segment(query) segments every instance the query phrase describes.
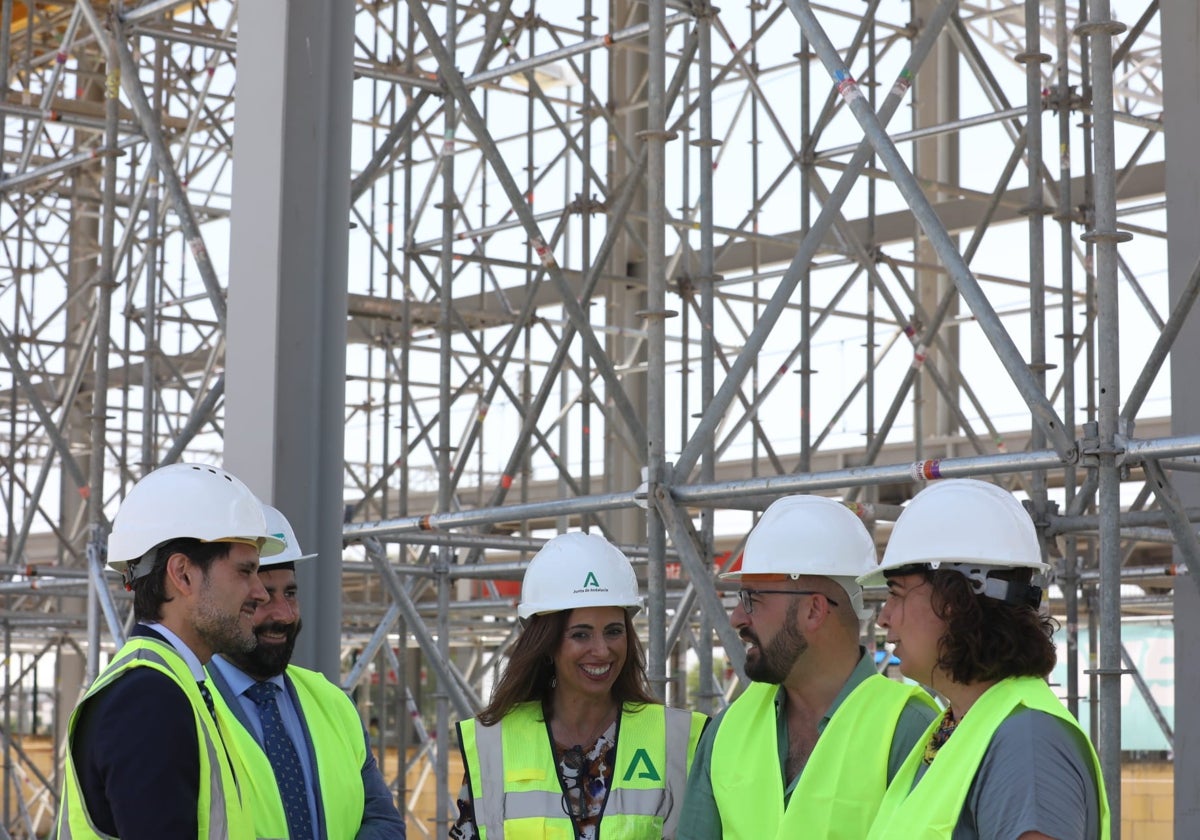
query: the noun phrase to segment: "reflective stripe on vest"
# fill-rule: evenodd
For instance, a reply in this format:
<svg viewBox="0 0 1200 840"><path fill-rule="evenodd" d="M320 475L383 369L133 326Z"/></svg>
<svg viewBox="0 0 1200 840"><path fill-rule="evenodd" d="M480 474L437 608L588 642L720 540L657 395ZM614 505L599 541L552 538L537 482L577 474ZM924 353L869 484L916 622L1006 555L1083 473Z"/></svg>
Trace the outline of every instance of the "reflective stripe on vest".
<svg viewBox="0 0 1200 840"><path fill-rule="evenodd" d="M366 759L366 747L357 710L344 692L320 674L295 666L288 666L287 675L296 691L303 723L311 739L316 758L316 784L326 831L324 835L332 840L355 837L362 823L365 797L361 771ZM222 692L214 692L215 706L223 731L228 733L231 755L243 787L244 799L253 818L256 837L287 837L288 830L281 797L267 756L256 740L230 709Z"/></svg>
<svg viewBox="0 0 1200 840"><path fill-rule="evenodd" d="M863 681L843 700L822 732L784 810L785 788L779 753L775 700L780 686L753 682L726 712L713 743L711 782L725 838L811 837L832 840L860 840L866 835L887 786L888 763L892 740L900 715L912 698L934 705L922 689L875 675Z"/></svg>
<svg viewBox="0 0 1200 840"><path fill-rule="evenodd" d="M1082 734L1077 723L1042 679L1033 676L1004 679L986 691L963 717L915 787L913 781L924 754L924 747L941 722L941 716L932 723L906 760L885 796L867 840L949 840L959 820L970 788L997 729L1018 708L1023 707L1052 715L1068 723ZM1101 840L1110 840L1110 818L1103 777L1095 751L1085 737L1095 777L1100 810Z"/></svg>
<svg viewBox="0 0 1200 840"><path fill-rule="evenodd" d="M187 697L195 716L197 741L201 745L197 810L199 840L238 840L253 837L248 818L239 800L236 784L217 725L208 711L190 668L172 647L153 638L136 637L129 640L91 686L69 719L64 781L58 819L57 839L109 838L94 826L81 791L71 747L80 709L83 704L133 668L150 667L173 679Z"/></svg>
<svg viewBox="0 0 1200 840"><path fill-rule="evenodd" d="M460 722L459 731L480 840L502 837L507 838L576 836L572 824L563 807L563 790L539 703L522 703L509 712L497 726L481 726L474 720ZM625 707L618 724L616 757L612 781L602 817L602 836L607 840L614 838L673 838L694 749L706 721L705 715L651 705Z"/></svg>

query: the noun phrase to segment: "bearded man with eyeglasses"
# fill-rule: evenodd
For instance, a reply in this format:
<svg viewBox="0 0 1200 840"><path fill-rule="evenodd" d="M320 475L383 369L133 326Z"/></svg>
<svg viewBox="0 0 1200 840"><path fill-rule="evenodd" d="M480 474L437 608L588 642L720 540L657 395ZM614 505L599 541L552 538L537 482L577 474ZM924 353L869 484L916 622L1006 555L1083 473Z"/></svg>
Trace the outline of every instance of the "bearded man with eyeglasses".
<svg viewBox="0 0 1200 840"><path fill-rule="evenodd" d="M878 565L874 542L859 518L844 505L824 497L803 495L782 498L769 507L747 539L741 571L721 575L742 584L730 620L746 647L745 673L753 682L734 703L712 721L700 741L689 778L678 836L682 840L728 840L732 838L818 837L827 840L861 840L869 828L887 785L934 717L937 709L924 690L877 675L872 655L859 644L862 622L870 618L855 578Z"/></svg>

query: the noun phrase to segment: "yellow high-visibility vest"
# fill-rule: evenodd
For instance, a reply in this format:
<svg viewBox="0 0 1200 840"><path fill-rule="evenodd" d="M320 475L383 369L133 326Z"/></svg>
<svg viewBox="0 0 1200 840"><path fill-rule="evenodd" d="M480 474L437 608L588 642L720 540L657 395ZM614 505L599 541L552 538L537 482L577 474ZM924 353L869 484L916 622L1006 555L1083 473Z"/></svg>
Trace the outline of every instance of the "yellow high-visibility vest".
<svg viewBox="0 0 1200 840"><path fill-rule="evenodd" d="M297 666L288 666L287 674L295 688L304 723L312 740L316 760L315 771L317 792L322 804L327 838L331 840L353 840L361 826L365 799L361 771L366 759L366 748L358 712L344 692L320 674ZM287 838L288 830L282 799L268 757L253 735L236 717L221 692L214 692L215 707L224 732L231 733L229 748L253 819L256 836L262 838Z"/></svg>
<svg viewBox="0 0 1200 840"><path fill-rule="evenodd" d="M784 810L785 790L779 755L775 702L779 685L753 682L727 710L714 739L710 769L712 788L726 840L745 838L811 838L823 840L863 840L886 789L890 748L897 723L908 702L915 698L935 707L924 690L877 675L865 679L842 701L821 734Z"/></svg>
<svg viewBox="0 0 1200 840"><path fill-rule="evenodd" d="M564 791L560 782L548 728L539 702L533 701L517 705L495 726L482 726L474 718L457 724L479 840L502 837L506 840L573 840L576 831L563 805ZM604 840L656 840L673 837L694 752L707 716L654 704L626 705L618 721L615 767L601 823Z"/></svg>
<svg viewBox="0 0 1200 840"><path fill-rule="evenodd" d="M987 690L963 717L915 787L913 781L924 754L924 748L943 718L935 720L904 763L884 798L867 839L872 840L949 840L958 822L971 785L997 729L1019 707L1041 711L1065 721L1078 730L1078 724L1042 679L1034 676L1004 679ZM1102 840L1110 840L1110 817L1103 777L1096 754L1089 741L1088 748L1097 785Z"/></svg>
<svg viewBox="0 0 1200 840"><path fill-rule="evenodd" d="M176 650L167 643L148 637L134 637L128 641L90 687L83 700L72 713L68 727L68 741L73 739L80 708L89 699L133 668L150 667L166 675L176 682L192 706L199 749L199 787L197 803L198 840L249 840L254 837L252 822L243 805L217 722L209 712L191 670ZM80 840L84 838L108 838L95 828L82 795L71 749L68 742L56 840ZM155 808L155 803L146 803L147 808ZM144 737L153 737L153 733L144 733Z"/></svg>

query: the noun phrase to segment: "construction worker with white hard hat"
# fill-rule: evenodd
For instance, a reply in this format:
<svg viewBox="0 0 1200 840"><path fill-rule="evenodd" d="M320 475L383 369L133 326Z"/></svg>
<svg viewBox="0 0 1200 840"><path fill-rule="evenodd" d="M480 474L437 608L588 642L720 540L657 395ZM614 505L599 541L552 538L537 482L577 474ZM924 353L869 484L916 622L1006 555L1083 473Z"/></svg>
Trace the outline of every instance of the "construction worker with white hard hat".
<svg viewBox="0 0 1200 840"><path fill-rule="evenodd" d="M1040 611L1046 566L1034 524L1022 505L1002 487L972 479L938 481L916 495L898 518L880 566L859 580L868 585L887 584L888 597L878 619L901 662L901 673L944 696L948 706L916 745L885 796L868 837L872 840L909 840L916 837L961 840L1106 840L1110 835L1109 814L1100 766L1091 742L1045 682L1056 661L1053 619Z"/></svg>
<svg viewBox="0 0 1200 840"><path fill-rule="evenodd" d="M259 574L268 598L254 614L254 632L259 644L252 650L214 655L207 668L213 687L218 719L230 739L229 748L253 817L256 836L322 840L403 840L406 827L369 746L358 710L344 691L320 673L289 663L302 625L295 564L317 556L303 553L290 523L278 509L263 504L268 531L285 543L284 551L260 561Z"/></svg>
<svg viewBox="0 0 1200 840"><path fill-rule="evenodd" d="M254 649L253 614L268 597L257 574L260 557L279 553L284 543L268 532L259 500L239 479L224 470L204 465L178 464L156 469L137 482L119 508L108 543L108 566L121 572L134 597L135 625L127 642L94 681L70 717L57 838L168 838L208 840L255 837L215 716L203 666L217 652L244 652Z"/></svg>
<svg viewBox="0 0 1200 840"><path fill-rule="evenodd" d="M707 716L665 707L654 701L647 682L643 650L631 619L643 606L635 574L626 556L601 536L574 532L551 538L530 562L523 581L517 613L523 627L488 706L475 718L457 724L465 768L464 791L458 803L461 814L449 834L455 839L574 837L589 840L601 836L648 840L675 837L688 769Z"/></svg>
<svg viewBox="0 0 1200 840"><path fill-rule="evenodd" d="M876 565L875 544L859 517L835 500L811 495L783 497L769 506L747 538L740 571L721 575L742 584L730 621L746 645L746 674L753 682L709 727L701 741L689 779L679 837L683 840L792 837L828 840L863 840L888 784L937 711L925 691L877 675L873 655L859 645L860 620L868 617L856 578Z"/></svg>

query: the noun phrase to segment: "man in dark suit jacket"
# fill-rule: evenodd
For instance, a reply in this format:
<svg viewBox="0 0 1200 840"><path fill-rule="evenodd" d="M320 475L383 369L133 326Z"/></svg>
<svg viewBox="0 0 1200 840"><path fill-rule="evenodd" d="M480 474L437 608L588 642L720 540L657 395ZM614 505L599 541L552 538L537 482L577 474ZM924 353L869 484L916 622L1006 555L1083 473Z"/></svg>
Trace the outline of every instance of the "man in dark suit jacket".
<svg viewBox="0 0 1200 840"><path fill-rule="evenodd" d="M133 487L117 514L109 541L109 565L122 573L133 592L136 624L130 638L91 686L71 716L57 837L95 836L96 831L124 840L205 839L214 834L235 839L252 837L252 825L239 796L232 769L211 706L203 665L216 651L248 651L256 645L252 614L267 595L257 575L260 554L278 553L283 543L268 533L259 501L243 483L223 470L201 465L175 464L150 473Z"/></svg>
<svg viewBox="0 0 1200 840"><path fill-rule="evenodd" d="M253 650L214 656L207 669L217 690L217 711L230 737L235 764L246 769L240 774L254 815L256 836L277 836L286 828L289 837L310 836L316 840L392 840L405 837L405 825L373 754L356 707L343 691L320 674L289 663L302 625L294 562L316 556L302 554L289 522L275 507L263 505L268 530L287 545L281 553L263 560L258 573L269 599L256 611L254 630L259 642ZM264 743L271 724L263 722L263 704L274 704L279 721L299 763L301 779L281 765L288 759L273 760ZM289 810L281 788L293 784L294 808Z"/></svg>

